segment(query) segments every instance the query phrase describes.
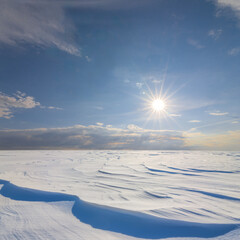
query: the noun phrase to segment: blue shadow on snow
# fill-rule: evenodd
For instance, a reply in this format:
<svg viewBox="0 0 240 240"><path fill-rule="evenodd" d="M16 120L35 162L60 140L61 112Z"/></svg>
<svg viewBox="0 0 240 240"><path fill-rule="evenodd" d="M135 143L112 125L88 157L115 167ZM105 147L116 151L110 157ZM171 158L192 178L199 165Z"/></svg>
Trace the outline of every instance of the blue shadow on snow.
<svg viewBox="0 0 240 240"><path fill-rule="evenodd" d="M198 223L175 220L160 218L143 213L94 204L83 201L77 196L68 194L43 191L20 187L10 183L10 181L0 180L0 182L3 186L0 191L0 194L5 197L15 200L22 201L53 202L62 201L73 201L74 203L72 210L73 215L82 222L90 225L95 228L105 230L111 231L135 237L149 239L155 239L175 237L197 237L208 238L222 235L238 227L238 224L214 224Z"/></svg>

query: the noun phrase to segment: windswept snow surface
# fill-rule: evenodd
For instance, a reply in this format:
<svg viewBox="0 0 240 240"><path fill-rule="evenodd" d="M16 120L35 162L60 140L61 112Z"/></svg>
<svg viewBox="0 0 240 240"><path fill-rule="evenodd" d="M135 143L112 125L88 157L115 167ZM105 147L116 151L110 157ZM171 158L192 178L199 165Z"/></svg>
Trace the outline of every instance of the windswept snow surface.
<svg viewBox="0 0 240 240"><path fill-rule="evenodd" d="M0 151L0 239L102 239L106 240L133 239L200 239L210 238L215 240L240 239L240 152L202 152L180 151Z"/></svg>

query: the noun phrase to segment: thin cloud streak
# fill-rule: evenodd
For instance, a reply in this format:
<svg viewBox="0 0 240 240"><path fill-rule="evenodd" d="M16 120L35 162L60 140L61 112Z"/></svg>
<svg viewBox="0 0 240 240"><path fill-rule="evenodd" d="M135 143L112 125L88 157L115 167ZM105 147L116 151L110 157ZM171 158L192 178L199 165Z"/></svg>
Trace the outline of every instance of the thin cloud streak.
<svg viewBox="0 0 240 240"><path fill-rule="evenodd" d="M200 123L202 121L198 120L191 120L187 122L194 123Z"/></svg>
<svg viewBox="0 0 240 240"><path fill-rule="evenodd" d="M222 116L230 114L227 112L223 112L217 111L215 112L209 112L209 115L216 116Z"/></svg>

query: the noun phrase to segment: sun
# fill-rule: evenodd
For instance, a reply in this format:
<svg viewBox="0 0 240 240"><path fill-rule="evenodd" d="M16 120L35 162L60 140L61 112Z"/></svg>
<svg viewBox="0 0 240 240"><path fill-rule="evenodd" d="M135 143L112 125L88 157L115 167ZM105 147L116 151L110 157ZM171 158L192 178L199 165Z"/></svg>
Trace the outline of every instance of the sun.
<svg viewBox="0 0 240 240"><path fill-rule="evenodd" d="M165 102L161 99L159 98L157 98L153 100L152 103L152 108L154 112L160 112L164 110L166 106Z"/></svg>

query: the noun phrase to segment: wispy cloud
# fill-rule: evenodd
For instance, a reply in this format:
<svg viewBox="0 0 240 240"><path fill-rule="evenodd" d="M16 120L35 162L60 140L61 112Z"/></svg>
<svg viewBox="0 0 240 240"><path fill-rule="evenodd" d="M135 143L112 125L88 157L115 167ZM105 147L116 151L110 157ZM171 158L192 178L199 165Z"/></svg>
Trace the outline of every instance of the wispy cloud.
<svg viewBox="0 0 240 240"><path fill-rule="evenodd" d="M237 48L233 48L228 51L228 54L232 56L235 56L239 54L240 52L240 47L235 47Z"/></svg>
<svg viewBox="0 0 240 240"><path fill-rule="evenodd" d="M233 123L233 119L232 118L228 119L230 118L224 120L218 121L216 121L204 124L204 125L197 126L193 128L192 128L186 132L190 132L195 131L201 129L212 127L220 125L224 125L228 124L228 125ZM237 119L236 121L238 121Z"/></svg>
<svg viewBox="0 0 240 240"><path fill-rule="evenodd" d="M202 108L211 106L212 105L218 104L219 102L214 100L204 99L190 99L186 98L185 100L180 100L178 101L178 105L174 108L176 108L178 112L184 111L188 111L190 110Z"/></svg>
<svg viewBox="0 0 240 240"><path fill-rule="evenodd" d="M187 122L194 123L200 123L202 121L198 120L191 120Z"/></svg>
<svg viewBox="0 0 240 240"><path fill-rule="evenodd" d="M209 115L218 116L222 116L230 114L227 112L213 111L215 112L209 112Z"/></svg>
<svg viewBox="0 0 240 240"><path fill-rule="evenodd" d="M92 60L89 56L85 56L85 59L88 61L86 62L91 62Z"/></svg>
<svg viewBox="0 0 240 240"><path fill-rule="evenodd" d="M162 74L156 74L158 75L152 74L148 74L144 76L143 77L143 81L146 82L151 82L155 84L157 84L162 83L164 78L166 74L166 73Z"/></svg>
<svg viewBox="0 0 240 240"><path fill-rule="evenodd" d="M149 1L141 0L132 0L130 3L126 0L73 0L53 0L49 1L45 0L0 0L0 45L21 46L28 44L44 47L54 47L60 50L76 56L81 56L81 50L74 40L74 36L77 30L67 11L70 9L98 9L113 10L135 8L140 6L143 7L155 2L153 0ZM85 58L89 63L92 59L89 56L85 56Z"/></svg>
<svg viewBox="0 0 240 240"><path fill-rule="evenodd" d="M142 131L143 129L138 126L134 124L130 124L127 126L127 130L128 129L132 131Z"/></svg>
<svg viewBox="0 0 240 240"><path fill-rule="evenodd" d="M162 82L162 81L157 79L153 79L152 82L153 83L158 84Z"/></svg>
<svg viewBox="0 0 240 240"><path fill-rule="evenodd" d="M100 111L104 109L102 106L94 106L93 108Z"/></svg>
<svg viewBox="0 0 240 240"><path fill-rule="evenodd" d="M137 88L141 89L143 87L143 83L139 82L136 83Z"/></svg>
<svg viewBox="0 0 240 240"><path fill-rule="evenodd" d="M80 50L72 40L72 34L74 31L74 27L70 20L66 16L64 6L61 2L54 1L26 0L28 1L6 0L1 0L0 15L0 44L15 46L22 45L28 43L34 45L45 47L55 47L70 54L80 56Z"/></svg>
<svg viewBox="0 0 240 240"><path fill-rule="evenodd" d="M203 45L199 43L200 42L194 39L189 39L187 40L188 44L189 44L193 46L198 49L201 49L205 47L204 45L203 47Z"/></svg>
<svg viewBox="0 0 240 240"><path fill-rule="evenodd" d="M216 40L220 37L222 33L222 29L212 29L208 32L208 36L212 37L215 41Z"/></svg>
<svg viewBox="0 0 240 240"><path fill-rule="evenodd" d="M14 116L13 114L16 108L17 109L29 109L37 107L43 108L54 109L60 110L61 108L51 106L47 107L48 106L43 106L38 102L31 96L27 96L26 94L19 91L16 92L16 93L11 96L5 94L1 92L0 93L0 118L10 119L11 118Z"/></svg>

